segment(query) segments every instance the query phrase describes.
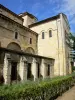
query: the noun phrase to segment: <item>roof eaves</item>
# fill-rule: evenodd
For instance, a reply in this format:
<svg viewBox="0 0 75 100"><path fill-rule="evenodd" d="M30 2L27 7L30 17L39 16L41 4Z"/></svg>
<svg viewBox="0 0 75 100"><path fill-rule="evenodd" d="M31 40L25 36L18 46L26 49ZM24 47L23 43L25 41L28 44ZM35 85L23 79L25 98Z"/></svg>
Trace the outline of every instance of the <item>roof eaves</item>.
<svg viewBox="0 0 75 100"><path fill-rule="evenodd" d="M9 19L8 20L13 22L19 25L23 28L26 29L26 30L31 32L37 35L39 34L35 32L28 28L17 22L16 22L13 20L1 14L0 15L1 16L5 18L5 19Z"/></svg>
<svg viewBox="0 0 75 100"><path fill-rule="evenodd" d="M21 17L25 17L23 16L28 15L32 18L34 18L38 20L37 17L36 17L33 15L27 12L23 12L25 13L21 13L21 15L19 14Z"/></svg>
<svg viewBox="0 0 75 100"><path fill-rule="evenodd" d="M6 52L10 53L8 52L17 54L22 55L26 55L27 56L40 58L46 59L55 60L55 59L48 57L37 55L32 54L23 52L23 51L12 50L10 49L0 47L0 51L4 52L2 51Z"/></svg>
<svg viewBox="0 0 75 100"><path fill-rule="evenodd" d="M46 23L46 22L54 20L60 17L60 15L56 15L56 16L51 17L44 20L42 20L36 23L29 25L29 28L33 27L40 24Z"/></svg>

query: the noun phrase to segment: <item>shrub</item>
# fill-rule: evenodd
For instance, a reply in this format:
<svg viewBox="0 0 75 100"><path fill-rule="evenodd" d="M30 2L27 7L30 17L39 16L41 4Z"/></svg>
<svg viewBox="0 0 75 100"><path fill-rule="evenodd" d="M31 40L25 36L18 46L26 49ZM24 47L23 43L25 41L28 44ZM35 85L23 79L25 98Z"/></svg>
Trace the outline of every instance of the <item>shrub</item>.
<svg viewBox="0 0 75 100"><path fill-rule="evenodd" d="M72 70L75 71L75 66L74 67L73 65Z"/></svg>
<svg viewBox="0 0 75 100"><path fill-rule="evenodd" d="M22 83L14 84L9 86L9 85L0 86L0 100L50 100L55 98L59 95L60 95L67 90L73 86L75 82L75 74L70 75L61 77L59 77L52 79L47 79L43 81L36 82Z"/></svg>

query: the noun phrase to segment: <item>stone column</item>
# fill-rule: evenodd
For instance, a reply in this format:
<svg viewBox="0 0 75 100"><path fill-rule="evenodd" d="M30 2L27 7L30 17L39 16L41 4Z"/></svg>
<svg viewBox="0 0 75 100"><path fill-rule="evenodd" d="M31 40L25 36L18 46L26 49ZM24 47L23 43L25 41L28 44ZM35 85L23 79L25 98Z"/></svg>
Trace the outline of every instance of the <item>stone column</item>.
<svg viewBox="0 0 75 100"><path fill-rule="evenodd" d="M23 55L20 59L19 70L19 74L22 81L26 81L27 79L27 61L25 57Z"/></svg>
<svg viewBox="0 0 75 100"><path fill-rule="evenodd" d="M10 84L10 83L11 79L10 81L11 71L11 67L10 58L10 54L5 54L4 63L3 72L4 80L5 84Z"/></svg>
<svg viewBox="0 0 75 100"><path fill-rule="evenodd" d="M50 65L50 78L53 78L54 76L54 61L52 61Z"/></svg>
<svg viewBox="0 0 75 100"><path fill-rule="evenodd" d="M34 76L34 82L37 78L38 79L37 66L37 62L35 58L33 58L32 67L32 73Z"/></svg>
<svg viewBox="0 0 75 100"><path fill-rule="evenodd" d="M46 77L46 73L47 69L46 71L46 65L44 61L44 59L42 59L41 63L42 71L42 75L44 80Z"/></svg>

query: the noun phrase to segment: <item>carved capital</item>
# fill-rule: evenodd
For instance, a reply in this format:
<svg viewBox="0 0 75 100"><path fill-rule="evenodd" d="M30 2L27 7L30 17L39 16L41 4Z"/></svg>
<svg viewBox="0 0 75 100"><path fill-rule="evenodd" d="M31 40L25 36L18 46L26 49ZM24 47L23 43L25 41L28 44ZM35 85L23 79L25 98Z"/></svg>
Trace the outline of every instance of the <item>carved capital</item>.
<svg viewBox="0 0 75 100"><path fill-rule="evenodd" d="M6 53L5 55L6 59L11 60L11 58L10 54Z"/></svg>
<svg viewBox="0 0 75 100"><path fill-rule="evenodd" d="M21 58L22 63L23 62L27 62L27 60L23 55Z"/></svg>

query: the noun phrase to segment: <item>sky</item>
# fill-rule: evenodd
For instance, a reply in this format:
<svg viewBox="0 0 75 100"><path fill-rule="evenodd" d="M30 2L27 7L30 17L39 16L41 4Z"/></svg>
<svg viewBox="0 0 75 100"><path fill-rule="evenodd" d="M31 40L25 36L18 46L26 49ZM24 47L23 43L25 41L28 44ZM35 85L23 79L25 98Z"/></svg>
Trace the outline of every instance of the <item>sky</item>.
<svg viewBox="0 0 75 100"><path fill-rule="evenodd" d="M17 14L19 14L27 11L28 12L32 14L38 18L38 21L51 17L60 13L63 13L67 15L69 22L71 30L71 31L75 36L75 0L0 0L0 4L4 5L6 7Z"/></svg>

